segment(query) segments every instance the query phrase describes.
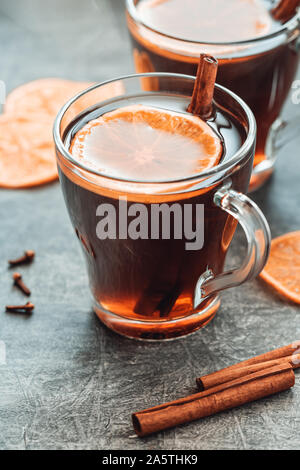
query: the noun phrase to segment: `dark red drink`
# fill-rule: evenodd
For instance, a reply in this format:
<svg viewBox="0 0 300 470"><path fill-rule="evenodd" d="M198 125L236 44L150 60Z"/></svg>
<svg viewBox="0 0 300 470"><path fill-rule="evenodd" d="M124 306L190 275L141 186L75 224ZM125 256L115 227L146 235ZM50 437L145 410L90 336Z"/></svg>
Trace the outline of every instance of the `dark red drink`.
<svg viewBox="0 0 300 470"><path fill-rule="evenodd" d="M168 75L157 77L160 91L150 93L144 90L145 82L140 76L125 77L118 82L124 87L119 96L99 101L97 91L101 92L101 85L77 98L60 115L54 128L61 185L71 220L85 257L95 312L105 324L121 334L142 339L161 339L181 336L202 327L212 319L220 304L218 294L220 290L240 284L260 271L266 260L268 240L264 218L250 200L240 194L247 191L252 167L255 142L255 122L251 112L244 103L223 89L216 87L213 114L206 122L187 112L194 84L194 79ZM224 274L224 262L238 222L231 214L241 221L252 241L248 251L249 256L241 269ZM260 249L258 253L253 253L254 244Z"/></svg>
<svg viewBox="0 0 300 470"><path fill-rule="evenodd" d="M217 82L233 91L245 100L254 113L258 125L256 153L254 162L255 170L251 183L254 190L270 173L272 165L270 161L274 157L266 146L271 126L278 118L289 91L297 69L299 56L297 49L299 34L298 21L289 26L289 31L283 30L283 25L272 18L269 9L274 3L261 0L215 0L208 2L204 0L163 0L158 2L154 0L128 0L128 25L132 40L135 63L137 72L169 72L196 75L199 52L206 52L218 58L219 65ZM257 165L269 158L269 164Z"/></svg>

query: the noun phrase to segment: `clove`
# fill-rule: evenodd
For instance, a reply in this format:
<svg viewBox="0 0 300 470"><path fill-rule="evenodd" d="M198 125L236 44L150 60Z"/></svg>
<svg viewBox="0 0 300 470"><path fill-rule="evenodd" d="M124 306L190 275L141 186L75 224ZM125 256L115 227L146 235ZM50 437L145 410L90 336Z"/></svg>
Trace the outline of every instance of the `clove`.
<svg viewBox="0 0 300 470"><path fill-rule="evenodd" d="M17 313L30 313L32 312L34 308L34 304L30 302L28 302L24 305L10 305L6 306L6 312Z"/></svg>
<svg viewBox="0 0 300 470"><path fill-rule="evenodd" d="M24 253L24 255L18 258L11 260L8 261L9 265L12 266L16 266L18 265L30 263L34 259L35 253L33 250L26 250Z"/></svg>
<svg viewBox="0 0 300 470"><path fill-rule="evenodd" d="M25 284L22 279L22 275L19 273L15 272L12 277L13 277L14 283L25 295L30 296L31 292L30 290Z"/></svg>

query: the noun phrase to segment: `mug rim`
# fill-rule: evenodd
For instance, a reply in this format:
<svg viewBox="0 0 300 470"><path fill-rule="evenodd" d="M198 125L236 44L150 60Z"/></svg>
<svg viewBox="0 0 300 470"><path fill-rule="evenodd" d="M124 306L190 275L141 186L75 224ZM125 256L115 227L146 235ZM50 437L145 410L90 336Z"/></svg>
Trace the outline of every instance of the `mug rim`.
<svg viewBox="0 0 300 470"><path fill-rule="evenodd" d="M182 43L186 43L209 46L226 46L224 47L233 46L242 46L254 44L258 44L259 42L274 38L281 35L283 33L288 31L293 32L300 24L300 7L292 18L282 25L282 27L275 31L262 36L239 41L212 42L191 40L182 38L165 33L151 26L141 19L138 15L136 5L133 0L126 0L126 10L136 23L155 33L165 37L172 40L175 40Z"/></svg>
<svg viewBox="0 0 300 470"><path fill-rule="evenodd" d="M184 74L164 73L132 74L97 83L78 93L66 102L56 116L53 127L53 134L54 142L59 153L73 165L90 174L115 182L124 183L141 184L145 186L152 185L164 185L178 183L192 182L200 179L204 179L221 174L225 171L233 167L243 159L249 152L256 138L256 129L257 131L256 121L253 113L249 107L238 95L226 88L216 83L215 88L228 95L235 100L245 113L247 119L248 129L247 135L245 141L235 154L228 160L205 171L189 176L174 179L150 181L144 181L118 177L102 173L76 160L66 147L60 133L61 122L65 114L72 105L79 99L87 93L106 85L130 79L152 78L165 78L182 79L195 81L196 77Z"/></svg>

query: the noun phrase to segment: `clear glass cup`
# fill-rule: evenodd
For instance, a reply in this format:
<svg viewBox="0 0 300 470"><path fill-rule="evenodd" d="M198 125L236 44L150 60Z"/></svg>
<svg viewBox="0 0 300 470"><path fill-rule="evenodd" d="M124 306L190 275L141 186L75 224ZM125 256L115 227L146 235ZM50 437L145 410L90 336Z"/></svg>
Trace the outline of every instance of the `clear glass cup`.
<svg viewBox="0 0 300 470"><path fill-rule="evenodd" d="M252 168L256 134L255 119L249 107L236 95L217 84L215 90L215 108L228 111L242 125L244 138L242 145L232 157L207 171L178 180L158 181L138 181L112 177L87 167L84 162L75 160L69 151L66 137L76 126L78 119L95 111L98 115L127 104L136 98L141 101L152 98L172 101L179 97L190 101L195 79L189 75L163 74L134 75L92 86L69 101L60 111L54 124L54 136L60 180L67 208L76 234L79 240L85 257L95 312L103 323L113 330L128 337L149 340L163 340L186 335L206 325L214 316L220 304L219 294L222 290L239 285L257 275L265 265L269 253L270 233L268 225L259 208L244 194L248 188ZM172 236L168 239L130 239L119 236L115 239L100 240L97 235L98 208L106 204L115 207L118 221L121 213L120 200L128 209L137 204L144 204L149 210L153 205L164 204L169 207L176 203L183 208L187 204L194 208L198 205L202 206L204 242L201 249L188 251L184 243ZM238 222L244 230L247 241L247 252L241 267L228 271L224 270L225 259ZM149 82L154 80L158 86L155 92L145 90Z"/></svg>
<svg viewBox="0 0 300 470"><path fill-rule="evenodd" d="M132 42L136 73L158 72L179 73L196 75L197 67L200 53L207 53L216 57L219 63L217 82L231 90L243 99L251 107L257 122L257 141L253 171L250 184L250 191L257 189L267 180L272 173L278 152L278 147L282 145L283 135L294 139L298 137L297 129L300 122L300 117L289 121L281 117L281 112L289 92L296 73L299 61L300 33L300 11L289 21L276 31L249 41L245 41L226 43L207 43L203 37L203 42L189 41L170 36L149 26L140 18L137 6L140 0L126 0L127 10L127 22ZM270 9L274 6L270 0Z"/></svg>

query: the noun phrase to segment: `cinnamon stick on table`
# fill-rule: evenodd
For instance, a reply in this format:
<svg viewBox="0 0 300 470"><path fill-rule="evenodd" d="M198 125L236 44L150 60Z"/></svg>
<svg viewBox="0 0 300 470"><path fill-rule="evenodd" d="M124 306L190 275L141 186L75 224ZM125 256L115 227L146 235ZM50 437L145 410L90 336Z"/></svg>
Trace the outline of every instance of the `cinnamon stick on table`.
<svg viewBox="0 0 300 470"><path fill-rule="evenodd" d="M284 23L293 17L296 13L297 8L300 6L300 0L279 0L279 1L276 7L271 10L271 13L274 19L281 22L282 23Z"/></svg>
<svg viewBox="0 0 300 470"><path fill-rule="evenodd" d="M300 354L296 354L292 356L287 356L282 358L260 363L237 368L224 369L215 373L210 374L206 376L196 379L199 390L203 391L230 381L234 380L238 378L243 377L255 372L278 365L289 363L294 370L300 368Z"/></svg>
<svg viewBox="0 0 300 470"><path fill-rule="evenodd" d="M276 349L241 362L207 375L197 378L196 380L199 390L205 390L233 379L264 368L273 364L266 364L270 361L272 361L278 364L278 360L290 363L295 368L300 367L299 361L299 357L296 353L300 347L300 343L295 342L286 346ZM248 366L258 365L258 367L254 368Z"/></svg>
<svg viewBox="0 0 300 470"><path fill-rule="evenodd" d="M295 380L294 371L289 363L284 363L248 375L205 391L171 402L132 414L133 425L137 434L141 437L201 418L251 402L256 400L293 387Z"/></svg>

